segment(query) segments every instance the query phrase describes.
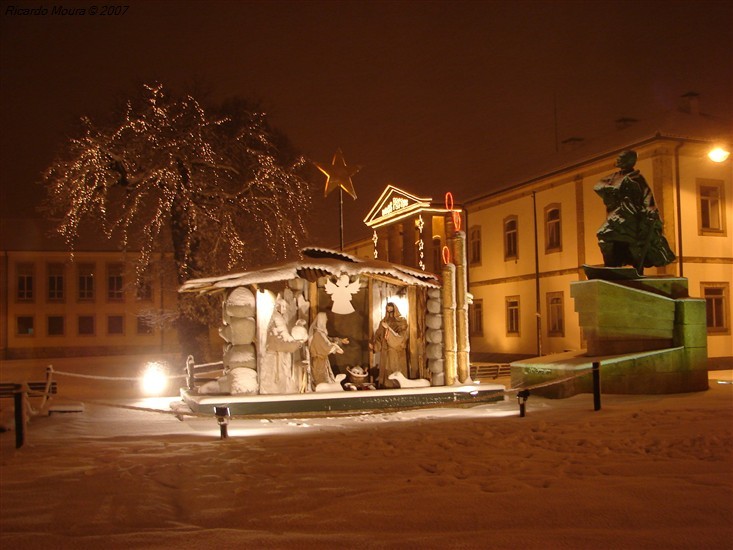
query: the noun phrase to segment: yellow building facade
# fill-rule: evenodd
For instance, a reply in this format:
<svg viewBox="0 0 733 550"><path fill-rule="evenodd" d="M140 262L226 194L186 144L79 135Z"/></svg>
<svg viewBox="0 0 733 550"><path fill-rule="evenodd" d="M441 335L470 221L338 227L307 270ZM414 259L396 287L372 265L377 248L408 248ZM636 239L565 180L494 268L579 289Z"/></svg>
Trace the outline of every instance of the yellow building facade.
<svg viewBox="0 0 733 550"><path fill-rule="evenodd" d="M690 296L704 298L707 304L708 356L733 361L730 312L730 292L733 281L733 238L729 226L733 217L731 159L715 164L706 155L716 143L712 141L657 135L649 139L627 143L620 147L536 177L499 192L465 202L468 215L470 290L475 300L471 308L471 345L473 353L542 355L585 348L583 338L569 291L570 282L584 279L582 265L603 266L603 261L595 233L607 217L603 203L593 190L594 185L603 177L615 171L614 163L621 150L632 149L638 153L637 167L652 188L664 225L664 232L678 259L668 266L644 270L646 276L665 275L685 277L688 281Z"/></svg>
<svg viewBox="0 0 733 550"><path fill-rule="evenodd" d="M4 250L1 258L0 281L2 297L2 328L0 332L3 359L36 359L58 357L104 356L161 353L169 353L178 349L176 331L165 323L167 312L176 310L177 288L175 277L163 267L171 263L158 254L149 272L139 279L135 271L136 254L116 252L79 251L72 258L67 251Z"/></svg>

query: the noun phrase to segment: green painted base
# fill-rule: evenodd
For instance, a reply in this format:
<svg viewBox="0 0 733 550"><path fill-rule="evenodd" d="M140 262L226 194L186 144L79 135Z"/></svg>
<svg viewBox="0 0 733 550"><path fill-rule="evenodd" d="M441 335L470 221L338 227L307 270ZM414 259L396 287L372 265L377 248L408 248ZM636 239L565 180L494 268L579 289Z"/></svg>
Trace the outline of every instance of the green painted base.
<svg viewBox="0 0 733 550"><path fill-rule="evenodd" d="M704 349L699 352L680 347L632 354L589 357L584 350L534 358L511 363L511 387L531 387L543 384L549 384L531 392L549 398L564 398L579 394L592 392L592 376L589 370L594 362L600 362L601 392L609 394L667 394L708 390L708 380L706 360ZM566 379L553 385L552 381Z"/></svg>
<svg viewBox="0 0 733 550"><path fill-rule="evenodd" d="M634 288L615 282L600 280L589 280L572 283L570 289L586 343L588 356L599 356L641 352L673 347L675 316L675 299L660 294Z"/></svg>
<svg viewBox="0 0 733 550"><path fill-rule="evenodd" d="M707 333L704 300L689 298L687 293L688 283L685 278L665 277L650 278L625 281L591 280L571 283L571 291L587 348L583 357L572 358L569 363L587 369L593 361L601 362L602 390L607 393L642 394L663 394L707 390ZM543 381L567 377L570 370L564 359L539 358L531 360L537 363L526 368L517 368L517 380L512 379L513 384L531 385ZM567 382L556 388L550 386L545 393L560 397L590 391L591 377L587 375Z"/></svg>

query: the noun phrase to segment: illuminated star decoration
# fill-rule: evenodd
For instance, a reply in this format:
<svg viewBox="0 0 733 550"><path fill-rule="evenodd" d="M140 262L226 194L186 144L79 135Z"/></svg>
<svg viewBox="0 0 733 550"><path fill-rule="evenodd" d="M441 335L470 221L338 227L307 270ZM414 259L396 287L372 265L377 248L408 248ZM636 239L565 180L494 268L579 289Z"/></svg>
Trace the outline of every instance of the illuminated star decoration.
<svg viewBox="0 0 733 550"><path fill-rule="evenodd" d="M357 166L347 166L341 149L338 149L334 155L331 166L324 166L318 163L315 163L319 170L324 173L327 177L324 196L328 196L330 192L340 187L355 199L357 198L351 179L351 177L359 171L361 167Z"/></svg>

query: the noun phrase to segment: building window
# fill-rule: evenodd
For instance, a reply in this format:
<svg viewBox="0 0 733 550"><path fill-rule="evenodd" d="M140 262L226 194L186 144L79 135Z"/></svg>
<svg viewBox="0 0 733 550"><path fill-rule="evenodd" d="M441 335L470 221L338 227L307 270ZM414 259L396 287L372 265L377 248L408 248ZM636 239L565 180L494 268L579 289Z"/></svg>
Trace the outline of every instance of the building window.
<svg viewBox="0 0 733 550"><path fill-rule="evenodd" d="M148 280L142 280L137 282L136 287L136 299L139 301L152 301L153 297L152 283Z"/></svg>
<svg viewBox="0 0 733 550"><path fill-rule="evenodd" d="M113 335L120 335L124 334L124 317L121 315L110 315L107 320L108 322L107 330L108 334Z"/></svg>
<svg viewBox="0 0 733 550"><path fill-rule="evenodd" d="M78 299L84 301L94 301L95 286L94 282L95 276L95 269L94 264L79 264L78 269Z"/></svg>
<svg viewBox="0 0 733 550"><path fill-rule="evenodd" d="M520 312L519 307L520 301L519 296L511 296L506 298L506 335L519 336L520 332Z"/></svg>
<svg viewBox="0 0 733 550"><path fill-rule="evenodd" d="M47 300L53 302L59 302L64 300L64 265L59 263L53 263L47 265L48 275L48 289Z"/></svg>
<svg viewBox="0 0 733 550"><path fill-rule="evenodd" d="M707 234L711 234L724 235L726 227L725 221L724 198L724 186L722 181L718 180L698 180L697 191L698 189L698 227L700 235Z"/></svg>
<svg viewBox="0 0 733 550"><path fill-rule="evenodd" d="M556 252L561 251L562 247L561 220L561 214L560 205L549 205L545 210L545 252Z"/></svg>
<svg viewBox="0 0 733 550"><path fill-rule="evenodd" d="M144 335L153 333L153 327L145 318L141 317L137 317L137 327L136 329L138 334Z"/></svg>
<svg viewBox="0 0 733 550"><path fill-rule="evenodd" d="M16 320L17 324L17 336L33 336L34 332L34 316L18 316Z"/></svg>
<svg viewBox="0 0 733 550"><path fill-rule="evenodd" d="M518 222L516 216L512 216L504 220L504 256L505 260L516 260L518 257Z"/></svg>
<svg viewBox="0 0 733 550"><path fill-rule="evenodd" d="M78 318L78 335L94 335L95 331L94 328L94 316L88 315L80 315Z"/></svg>
<svg viewBox="0 0 733 550"><path fill-rule="evenodd" d="M560 337L564 336L564 299L563 292L552 292L547 293L548 331L548 336Z"/></svg>
<svg viewBox="0 0 733 550"><path fill-rule="evenodd" d="M123 285L124 281L124 264L108 264L107 269L107 298L111 301L122 301L124 297Z"/></svg>
<svg viewBox="0 0 733 550"><path fill-rule="evenodd" d="M469 250L469 265L481 265L481 226L472 226L469 232L470 237Z"/></svg>
<svg viewBox="0 0 733 550"><path fill-rule="evenodd" d="M483 336L483 305L481 299L474 299L473 303L469 305L469 334L472 336Z"/></svg>
<svg viewBox="0 0 733 550"><path fill-rule="evenodd" d="M708 333L730 333L730 328L729 318L730 319L729 309L730 299L728 283L701 283L702 290L702 294L706 302L706 321Z"/></svg>
<svg viewBox="0 0 733 550"><path fill-rule="evenodd" d="M18 264L16 268L17 272L17 289L16 296L18 301L32 301L34 298L34 265L29 263L25 264Z"/></svg>
<svg viewBox="0 0 733 550"><path fill-rule="evenodd" d="M47 321L47 336L64 336L64 316L48 316Z"/></svg>
<svg viewBox="0 0 733 550"><path fill-rule="evenodd" d="M152 281L153 279L151 267L147 266L142 273L138 271L135 284L135 296L138 301L153 301L153 286Z"/></svg>

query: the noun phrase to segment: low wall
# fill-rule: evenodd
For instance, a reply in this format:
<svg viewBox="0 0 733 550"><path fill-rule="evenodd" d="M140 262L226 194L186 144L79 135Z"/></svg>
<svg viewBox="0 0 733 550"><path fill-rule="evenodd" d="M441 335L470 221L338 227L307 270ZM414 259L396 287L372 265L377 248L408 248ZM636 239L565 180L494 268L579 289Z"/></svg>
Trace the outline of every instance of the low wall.
<svg viewBox="0 0 733 550"><path fill-rule="evenodd" d="M549 385L532 389L532 393L550 398L566 398L581 393L592 393L592 376L590 370L594 361L600 362L601 392L609 394L664 394L708 390L708 375L705 357L691 357L690 352L683 347L619 355L589 357L584 350L540 357L511 363L511 387L532 387L544 384ZM563 379L568 379L561 383L555 383Z"/></svg>

